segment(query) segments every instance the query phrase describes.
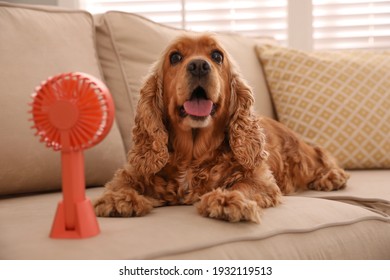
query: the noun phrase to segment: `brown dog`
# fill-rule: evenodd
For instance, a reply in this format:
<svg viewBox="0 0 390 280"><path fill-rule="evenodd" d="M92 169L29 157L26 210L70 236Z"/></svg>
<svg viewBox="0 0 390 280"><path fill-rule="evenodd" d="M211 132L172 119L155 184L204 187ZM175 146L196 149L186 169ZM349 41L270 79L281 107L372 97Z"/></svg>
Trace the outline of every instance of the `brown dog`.
<svg viewBox="0 0 390 280"><path fill-rule="evenodd" d="M228 54L213 36L206 34L191 36L182 36L173 42L154 66L141 91L133 133L134 144L128 156L128 163L121 169L117 171L113 179L106 184L104 194L94 202L97 216L141 216L150 212L153 207L182 204L195 204L200 215L235 222L244 220L248 221L259 222L262 208L279 205L282 195L306 189L329 191L345 187L348 175L338 167L333 157L320 148L306 144L294 133L281 124L271 119L256 116L252 110L254 101L251 90L239 75L234 64Z"/></svg>

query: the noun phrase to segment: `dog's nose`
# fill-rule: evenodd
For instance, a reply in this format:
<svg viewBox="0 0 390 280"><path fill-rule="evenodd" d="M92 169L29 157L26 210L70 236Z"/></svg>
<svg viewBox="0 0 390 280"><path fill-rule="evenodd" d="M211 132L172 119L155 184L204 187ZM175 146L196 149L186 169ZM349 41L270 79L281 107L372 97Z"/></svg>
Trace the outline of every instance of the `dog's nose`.
<svg viewBox="0 0 390 280"><path fill-rule="evenodd" d="M187 71L191 73L194 76L201 77L206 75L210 72L211 68L210 64L206 61L201 59L196 59L189 62L189 64L187 66Z"/></svg>

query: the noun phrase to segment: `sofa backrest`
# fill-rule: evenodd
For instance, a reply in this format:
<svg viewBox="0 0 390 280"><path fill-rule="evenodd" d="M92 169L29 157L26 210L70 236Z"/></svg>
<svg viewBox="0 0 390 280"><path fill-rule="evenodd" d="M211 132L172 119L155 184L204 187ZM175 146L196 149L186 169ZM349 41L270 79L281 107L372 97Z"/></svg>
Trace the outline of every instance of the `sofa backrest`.
<svg viewBox="0 0 390 280"><path fill-rule="evenodd" d="M85 72L102 79L101 71L96 52L93 18L89 13L81 11L69 11L60 9L0 3L0 102L1 106L0 115L0 196L4 195L42 191L57 190L61 188L61 180L60 153L47 148L44 144L39 142L39 137L34 136L34 131L30 128L33 124L30 119L28 103L32 101L31 96L34 90L41 82L51 76L64 72L78 71ZM116 123L110 133L104 141L85 152L86 172L86 182L88 186L102 185L111 178L115 170L122 165L125 160L125 151Z"/></svg>

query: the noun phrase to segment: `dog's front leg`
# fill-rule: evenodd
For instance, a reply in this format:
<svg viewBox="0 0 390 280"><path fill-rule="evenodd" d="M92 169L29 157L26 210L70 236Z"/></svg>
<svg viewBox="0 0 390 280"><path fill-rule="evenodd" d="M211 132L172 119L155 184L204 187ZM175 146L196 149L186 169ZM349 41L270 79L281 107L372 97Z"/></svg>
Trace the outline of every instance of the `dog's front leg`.
<svg viewBox="0 0 390 280"><path fill-rule="evenodd" d="M145 187L142 181L137 179L124 169L119 169L115 174L112 180L106 184L104 192L99 198L94 201L95 212L97 216L106 217L122 217L143 216L149 213L154 206L158 206L158 201L150 197L139 194L144 192Z"/></svg>
<svg viewBox="0 0 390 280"><path fill-rule="evenodd" d="M277 205L280 203L282 194L272 174L267 167L261 172L255 172L253 177L242 179L230 185L230 187L218 188L201 196L200 200L196 205L198 211L202 216L230 221L230 222L249 221L259 223L262 212L262 208L272 207Z"/></svg>

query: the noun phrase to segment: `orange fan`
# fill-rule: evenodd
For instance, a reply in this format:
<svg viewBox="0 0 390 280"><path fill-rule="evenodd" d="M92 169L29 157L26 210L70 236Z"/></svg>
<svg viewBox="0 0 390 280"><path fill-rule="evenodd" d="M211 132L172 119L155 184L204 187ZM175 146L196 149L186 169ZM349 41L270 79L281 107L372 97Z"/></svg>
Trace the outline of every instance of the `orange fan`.
<svg viewBox="0 0 390 280"><path fill-rule="evenodd" d="M107 88L102 82L91 76L83 73L65 73L50 78L37 88L33 95L32 112L34 124L33 128L37 129L37 134L46 145L57 151L61 150L62 176L62 186L63 200L59 203L51 231L50 238L81 238L94 236L100 232L96 217L90 200L85 195L85 183L83 150L99 143L108 133L113 123L114 117L114 107L112 99Z"/></svg>

